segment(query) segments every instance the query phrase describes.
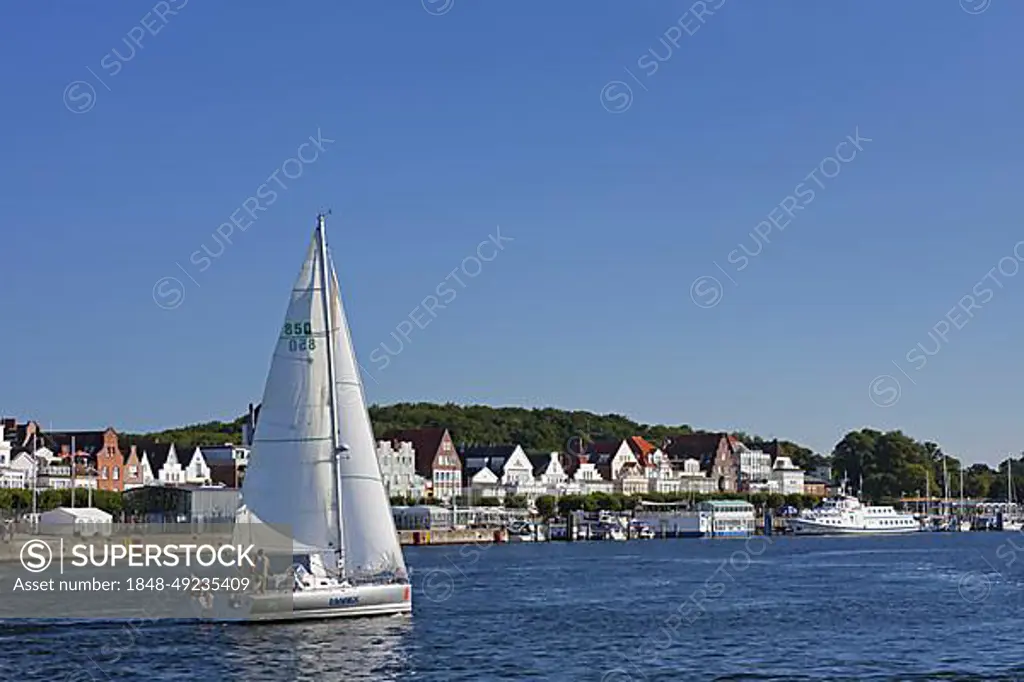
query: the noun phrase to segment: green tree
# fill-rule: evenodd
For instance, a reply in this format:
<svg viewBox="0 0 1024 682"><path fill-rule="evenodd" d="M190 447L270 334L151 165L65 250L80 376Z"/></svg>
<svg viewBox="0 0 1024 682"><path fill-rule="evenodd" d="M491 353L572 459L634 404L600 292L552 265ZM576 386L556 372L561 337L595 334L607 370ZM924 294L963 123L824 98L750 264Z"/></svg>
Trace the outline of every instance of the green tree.
<svg viewBox="0 0 1024 682"><path fill-rule="evenodd" d="M541 518L550 518L554 516L557 510L556 501L555 496L545 495L541 495L535 501L535 505L537 509L538 513Z"/></svg>

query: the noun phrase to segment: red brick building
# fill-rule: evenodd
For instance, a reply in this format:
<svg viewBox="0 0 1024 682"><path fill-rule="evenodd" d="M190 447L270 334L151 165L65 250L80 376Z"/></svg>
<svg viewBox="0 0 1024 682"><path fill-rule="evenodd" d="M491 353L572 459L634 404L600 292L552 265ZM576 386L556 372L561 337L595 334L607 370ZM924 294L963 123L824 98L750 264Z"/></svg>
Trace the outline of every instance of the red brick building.
<svg viewBox="0 0 1024 682"><path fill-rule="evenodd" d="M74 455L75 475L90 478L95 477L97 490L124 491L124 477L125 459L118 445L118 434L112 426L103 431L83 431L51 432L42 434L43 439L54 452L64 458L71 458L72 443L75 451Z"/></svg>
<svg viewBox="0 0 1024 682"><path fill-rule="evenodd" d="M738 490L739 474L739 458L732 446L739 441L725 433L700 433L673 437L666 442L663 450L673 465L680 468L685 459L695 459L699 461L701 471L711 478L718 492L734 492Z"/></svg>

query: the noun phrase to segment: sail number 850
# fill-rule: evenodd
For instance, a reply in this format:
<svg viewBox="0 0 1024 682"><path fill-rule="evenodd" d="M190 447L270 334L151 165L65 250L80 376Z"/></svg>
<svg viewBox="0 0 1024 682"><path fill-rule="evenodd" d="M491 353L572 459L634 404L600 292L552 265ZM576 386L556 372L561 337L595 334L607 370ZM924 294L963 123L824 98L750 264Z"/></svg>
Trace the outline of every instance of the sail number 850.
<svg viewBox="0 0 1024 682"><path fill-rule="evenodd" d="M316 342L312 335L311 321L295 321L284 323L284 336L289 338L289 351L297 351L314 350L316 347Z"/></svg>

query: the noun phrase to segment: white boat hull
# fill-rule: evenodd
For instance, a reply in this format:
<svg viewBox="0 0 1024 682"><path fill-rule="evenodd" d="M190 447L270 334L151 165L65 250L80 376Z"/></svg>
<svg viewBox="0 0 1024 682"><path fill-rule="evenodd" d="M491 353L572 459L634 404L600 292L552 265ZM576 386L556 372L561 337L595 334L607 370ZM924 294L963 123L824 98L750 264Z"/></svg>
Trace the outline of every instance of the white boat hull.
<svg viewBox="0 0 1024 682"><path fill-rule="evenodd" d="M257 595L244 595L238 604L227 606L227 612L218 613L215 619L237 622L273 622L301 620L403 615L412 613L411 586L406 584L387 585L364 585L344 587L314 588L287 593L273 593Z"/></svg>
<svg viewBox="0 0 1024 682"><path fill-rule="evenodd" d="M819 523L808 519L795 518L786 520L795 535L900 535L922 531L918 525L909 526L896 526L889 528L858 527Z"/></svg>

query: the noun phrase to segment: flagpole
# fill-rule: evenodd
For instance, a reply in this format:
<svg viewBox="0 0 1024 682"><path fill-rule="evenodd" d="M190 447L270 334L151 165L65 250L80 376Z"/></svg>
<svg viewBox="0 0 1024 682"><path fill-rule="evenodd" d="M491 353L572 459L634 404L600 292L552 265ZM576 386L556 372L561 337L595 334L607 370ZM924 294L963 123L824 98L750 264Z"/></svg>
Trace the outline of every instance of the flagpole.
<svg viewBox="0 0 1024 682"><path fill-rule="evenodd" d="M76 479L75 470L75 437L71 435L71 508L75 508L75 477Z"/></svg>
<svg viewBox="0 0 1024 682"><path fill-rule="evenodd" d="M37 507L38 475L37 434L33 432L33 441L32 464L31 470L33 478L33 525L35 525L38 511Z"/></svg>

